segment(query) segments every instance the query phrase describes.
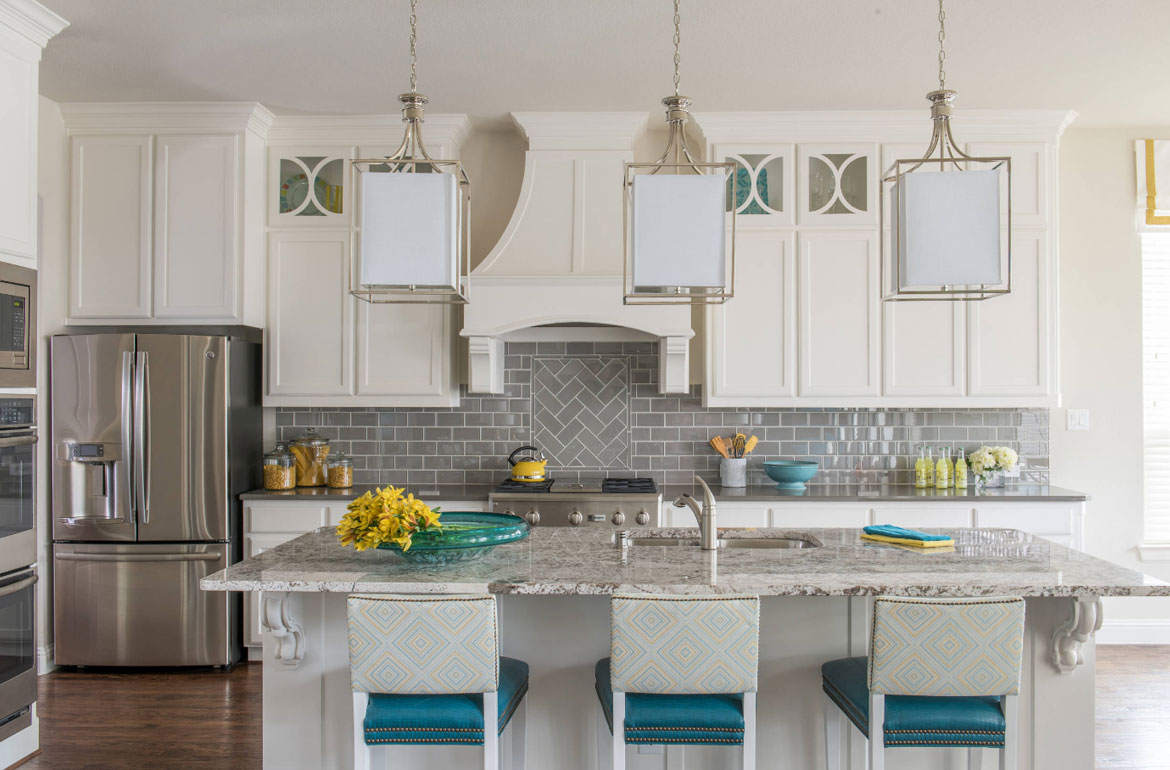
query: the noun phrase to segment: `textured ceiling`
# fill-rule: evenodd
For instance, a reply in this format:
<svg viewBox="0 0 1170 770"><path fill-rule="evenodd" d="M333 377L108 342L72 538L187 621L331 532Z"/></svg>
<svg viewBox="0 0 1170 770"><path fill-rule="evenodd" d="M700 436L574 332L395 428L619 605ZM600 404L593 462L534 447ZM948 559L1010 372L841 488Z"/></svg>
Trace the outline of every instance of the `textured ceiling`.
<svg viewBox="0 0 1170 770"><path fill-rule="evenodd" d="M406 0L41 0L72 23L45 51L41 73L42 94L57 101L181 100L258 100L279 113L380 113L396 111L395 95L407 88ZM420 0L419 90L430 96L433 112L466 113L483 126L518 110L651 110L671 88L670 4L668 0ZM932 0L683 0L682 91L696 100L695 110L886 109L925 107L924 93L936 86L936 3ZM1156 85L1170 68L1165 32L1170 26L1170 1L1160 0L948 0L948 86L960 91L959 108L1069 108L1081 112L1080 125L1170 125L1170 101Z"/></svg>

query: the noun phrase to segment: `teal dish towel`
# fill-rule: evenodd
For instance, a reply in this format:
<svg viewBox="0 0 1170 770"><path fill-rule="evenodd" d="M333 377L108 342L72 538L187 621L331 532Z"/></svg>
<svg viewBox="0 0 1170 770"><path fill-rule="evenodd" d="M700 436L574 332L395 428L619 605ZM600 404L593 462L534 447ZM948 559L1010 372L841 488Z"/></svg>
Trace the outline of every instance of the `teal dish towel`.
<svg viewBox="0 0 1170 770"><path fill-rule="evenodd" d="M867 534L909 540L928 542L950 540L950 535L936 535L892 525L878 525L866 526L863 531Z"/></svg>

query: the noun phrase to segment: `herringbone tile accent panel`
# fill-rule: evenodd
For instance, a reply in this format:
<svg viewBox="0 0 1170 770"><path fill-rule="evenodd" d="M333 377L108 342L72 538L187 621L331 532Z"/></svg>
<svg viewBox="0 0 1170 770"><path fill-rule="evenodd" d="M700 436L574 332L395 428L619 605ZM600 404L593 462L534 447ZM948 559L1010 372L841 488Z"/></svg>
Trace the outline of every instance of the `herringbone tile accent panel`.
<svg viewBox="0 0 1170 770"><path fill-rule="evenodd" d="M638 693L693 694L741 693L757 690L759 630L759 597L731 596L712 598L643 595L633 596L615 595L611 601L611 684L614 690Z"/></svg>
<svg viewBox="0 0 1170 770"><path fill-rule="evenodd" d="M375 596L351 595L348 599L348 637L352 690L360 692L410 694L456 694L494 691L498 689L499 673L496 610L495 597L428 597L381 595Z"/></svg>
<svg viewBox="0 0 1170 770"><path fill-rule="evenodd" d="M891 695L941 696L988 696L1013 695L1019 692L1024 620L1024 600L1018 597L986 597L966 599L943 599L878 597L875 601L870 655L869 684L870 691Z"/></svg>
<svg viewBox="0 0 1170 770"><path fill-rule="evenodd" d="M533 408L533 441L547 453L552 466L562 468L629 468L629 360L624 357L538 357L533 360L532 404Z"/></svg>

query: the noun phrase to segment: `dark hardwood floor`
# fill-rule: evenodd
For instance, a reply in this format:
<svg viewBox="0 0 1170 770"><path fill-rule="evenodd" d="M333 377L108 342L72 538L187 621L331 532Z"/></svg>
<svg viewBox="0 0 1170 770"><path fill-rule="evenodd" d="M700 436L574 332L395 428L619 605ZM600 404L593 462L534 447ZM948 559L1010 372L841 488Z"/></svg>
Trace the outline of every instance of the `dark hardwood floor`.
<svg viewBox="0 0 1170 770"><path fill-rule="evenodd" d="M41 753L22 766L22 770L159 770L166 768L198 768L206 770L258 770L261 766L261 665L245 663L227 674L217 672L120 674L58 671L40 678ZM1097 768L1150 770L1170 767L1170 647L1111 646L1097 649Z"/></svg>
<svg viewBox="0 0 1170 770"><path fill-rule="evenodd" d="M19 767L23 770L160 770L172 768L196 768L210 770L259 770L261 766L261 665L242 664L228 673L213 671L122 674L58 671L39 678L41 753Z"/></svg>

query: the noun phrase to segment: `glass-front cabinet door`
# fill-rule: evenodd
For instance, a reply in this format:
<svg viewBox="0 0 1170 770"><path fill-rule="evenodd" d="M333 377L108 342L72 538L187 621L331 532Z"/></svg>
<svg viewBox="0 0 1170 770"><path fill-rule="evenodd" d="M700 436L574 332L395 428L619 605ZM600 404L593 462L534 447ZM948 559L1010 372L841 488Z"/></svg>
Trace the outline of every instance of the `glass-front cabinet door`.
<svg viewBox="0 0 1170 770"><path fill-rule="evenodd" d="M354 157L354 147L332 146L328 147L274 147L270 149L269 166L270 170L269 199L269 223L271 227L326 225L331 226L345 225L349 220L349 160Z"/></svg>
<svg viewBox="0 0 1170 770"><path fill-rule="evenodd" d="M878 192L877 146L872 144L801 144L800 149L800 170L799 224L804 225L829 226L877 224Z"/></svg>
<svg viewBox="0 0 1170 770"><path fill-rule="evenodd" d="M794 222L795 198L795 154L793 145L715 145L711 156L721 161L736 162L736 176L728 179L725 206L726 211L736 211L736 227L749 229L791 226Z"/></svg>

